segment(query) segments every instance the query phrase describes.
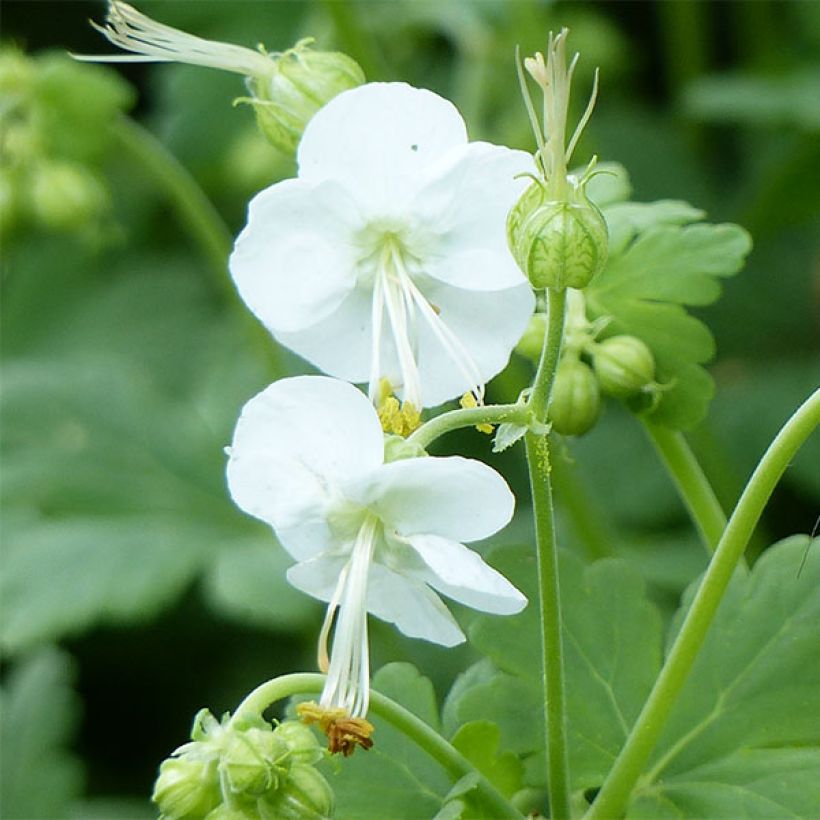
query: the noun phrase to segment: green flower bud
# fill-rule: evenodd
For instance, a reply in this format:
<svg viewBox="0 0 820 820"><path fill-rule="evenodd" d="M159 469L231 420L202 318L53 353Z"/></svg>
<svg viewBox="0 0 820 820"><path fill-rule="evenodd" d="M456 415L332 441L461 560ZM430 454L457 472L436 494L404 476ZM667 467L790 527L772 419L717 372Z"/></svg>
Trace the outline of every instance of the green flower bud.
<svg viewBox="0 0 820 820"><path fill-rule="evenodd" d="M557 368L548 414L549 419L555 431L561 434L579 436L589 431L594 425L599 415L601 407L600 391L595 375L589 366L575 357L562 359Z"/></svg>
<svg viewBox="0 0 820 820"><path fill-rule="evenodd" d="M259 800L257 806L261 820L324 820L332 816L335 804L334 793L324 777L312 766L297 763L292 767L280 788Z"/></svg>
<svg viewBox="0 0 820 820"><path fill-rule="evenodd" d="M29 192L32 210L35 216L44 227L54 230L68 230L81 227L99 216L107 202L107 195L104 187L93 174L81 166L74 163L60 162L41 162L33 169Z"/></svg>
<svg viewBox="0 0 820 820"><path fill-rule="evenodd" d="M523 335L515 347L515 351L521 355L537 363L540 358L547 326L547 317L545 313L535 313L531 318L527 327Z"/></svg>
<svg viewBox="0 0 820 820"><path fill-rule="evenodd" d="M653 355L648 346L636 336L618 335L607 339L595 345L593 352L593 365L601 387L606 393L618 398L627 398L639 392L648 385L654 382L655 372L655 363Z"/></svg>
<svg viewBox="0 0 820 820"><path fill-rule="evenodd" d="M178 758L169 758L162 763L151 799L158 805L162 817L172 820L183 820L183 818L200 818L205 816L222 801L215 759L205 760L183 756Z"/></svg>
<svg viewBox="0 0 820 820"><path fill-rule="evenodd" d="M308 122L320 108L341 92L365 83L364 73L354 60L343 53L315 51L310 48L310 40L302 40L294 47L275 57L269 75L248 78L253 97L241 99L254 105L258 126L272 144L285 153L294 153Z"/></svg>
<svg viewBox="0 0 820 820"><path fill-rule="evenodd" d="M292 720L281 723L274 730L273 734L287 745L290 760L296 763L312 765L320 761L325 756L325 752L313 732L306 725L299 721Z"/></svg>
<svg viewBox="0 0 820 820"><path fill-rule="evenodd" d="M271 730L250 729L246 731L232 731L226 734L225 745L221 755L220 767L232 792L250 796L260 795L277 785L279 776L274 763L287 754L288 748L283 739L276 737Z"/></svg>
<svg viewBox="0 0 820 820"><path fill-rule="evenodd" d="M606 223L600 211L586 196L583 183L576 184L567 200L549 200L546 186L537 180L525 192L510 212L507 223L508 244L517 263L535 288L552 288L561 290L567 287L584 288L604 266L608 250L608 235Z"/></svg>

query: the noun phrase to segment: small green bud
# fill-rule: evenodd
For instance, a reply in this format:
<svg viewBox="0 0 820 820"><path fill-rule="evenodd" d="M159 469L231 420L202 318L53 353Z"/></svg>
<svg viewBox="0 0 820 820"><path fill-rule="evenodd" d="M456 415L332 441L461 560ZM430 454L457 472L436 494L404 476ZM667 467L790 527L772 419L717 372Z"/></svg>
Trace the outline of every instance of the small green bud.
<svg viewBox="0 0 820 820"><path fill-rule="evenodd" d="M290 760L296 763L312 765L320 761L325 756L325 752L311 729L299 721L291 720L279 724L274 730L273 734L287 745Z"/></svg>
<svg viewBox="0 0 820 820"><path fill-rule="evenodd" d="M540 358L547 327L547 315L544 313L534 313L531 318L528 325L523 335L516 345L515 350L518 354L535 362L538 362Z"/></svg>
<svg viewBox="0 0 820 820"><path fill-rule="evenodd" d="M165 760L160 767L160 772L151 798L158 806L162 817L178 820L185 818L200 818L205 816L222 801L215 759L205 760L183 756Z"/></svg>
<svg viewBox="0 0 820 820"><path fill-rule="evenodd" d="M33 169L30 184L30 195L32 211L43 226L53 230L68 230L81 227L99 216L107 201L107 195L104 187L93 174L81 166L74 163L52 161L40 163Z"/></svg>
<svg viewBox="0 0 820 820"><path fill-rule="evenodd" d="M606 393L617 398L627 398L639 392L654 381L655 373L655 363L653 355L648 346L637 337L626 335L617 335L596 344L593 351L593 365L601 387Z"/></svg>
<svg viewBox="0 0 820 820"><path fill-rule="evenodd" d="M561 434L579 436L589 431L594 425L599 415L601 407L600 391L595 375L589 366L575 357L562 359L557 368L548 414L549 419L555 431Z"/></svg>
<svg viewBox="0 0 820 820"><path fill-rule="evenodd" d="M253 97L241 100L254 105L258 126L272 144L285 153L294 153L308 122L320 108L341 92L359 86L365 82L364 72L353 59L342 53L317 51L310 48L310 40L302 40L294 47L274 57L271 73L265 76L257 76L248 78Z"/></svg>
<svg viewBox="0 0 820 820"><path fill-rule="evenodd" d="M323 820L332 816L335 803L334 793L324 777L313 766L298 764L293 765L280 788L260 799L257 805L262 820Z"/></svg>
<svg viewBox="0 0 820 820"><path fill-rule="evenodd" d="M284 741L274 736L271 730L250 729L246 731L232 731L226 734L225 746L221 756L220 766L233 793L251 796L260 795L277 785L278 774L274 766L275 761L285 756L288 750Z"/></svg>
<svg viewBox="0 0 820 820"><path fill-rule="evenodd" d="M517 263L536 289L551 288L562 290L567 287L584 288L605 265L608 249L608 235L606 223L600 211L585 195L583 182L570 187L572 191L566 200L549 199L546 185L537 180L525 191L508 216L507 225L508 244Z"/></svg>

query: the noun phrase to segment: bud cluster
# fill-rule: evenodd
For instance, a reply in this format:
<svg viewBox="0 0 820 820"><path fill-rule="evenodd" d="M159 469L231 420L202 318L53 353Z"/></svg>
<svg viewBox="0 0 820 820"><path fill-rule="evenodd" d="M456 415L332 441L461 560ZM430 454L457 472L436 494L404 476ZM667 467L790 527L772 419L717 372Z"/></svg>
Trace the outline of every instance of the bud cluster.
<svg viewBox="0 0 820 820"><path fill-rule="evenodd" d="M586 433L595 425L602 408L602 394L628 402L636 412L654 404L663 387L656 382L655 360L651 350L641 339L630 335L615 335L599 340L599 336L610 322L606 318L591 322L587 319L584 296L580 291L570 290L563 348L556 372L549 409L549 420L557 434L578 436ZM534 361L538 360L546 328L546 316L542 313L536 313L516 349L522 355Z"/></svg>
<svg viewBox="0 0 820 820"><path fill-rule="evenodd" d="M108 190L98 169L108 143L109 123L129 101L130 93L120 79L94 68L78 65L63 55L52 55L30 58L13 48L3 48L0 52L0 95L3 99L0 124L0 234L27 224L54 231L88 230L106 215L109 205Z"/></svg>
<svg viewBox="0 0 820 820"><path fill-rule="evenodd" d="M234 723L226 716L220 724L207 709L203 709L196 716L190 742L180 747L161 764L152 799L158 805L162 818L181 820L188 818L247 820L274 818L326 818L332 814L334 801L332 790L314 765L325 755L310 729L298 722L288 721L273 727L261 718Z"/></svg>

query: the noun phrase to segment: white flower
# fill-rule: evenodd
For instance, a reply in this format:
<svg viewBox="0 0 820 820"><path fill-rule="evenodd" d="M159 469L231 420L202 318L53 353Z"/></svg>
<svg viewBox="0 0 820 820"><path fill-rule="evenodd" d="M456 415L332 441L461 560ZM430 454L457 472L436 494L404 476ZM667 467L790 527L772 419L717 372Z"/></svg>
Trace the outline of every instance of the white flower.
<svg viewBox="0 0 820 820"><path fill-rule="evenodd" d="M241 509L271 525L283 546L298 561L288 572L288 581L308 594L329 603L320 638L320 667L329 674L320 704L323 709L343 709L347 715L360 719L367 712L369 691L367 612L396 625L404 634L451 646L465 640L462 631L434 589L474 609L499 614L515 614L527 604L524 596L464 543L490 536L510 521L515 501L503 478L483 463L459 457L420 457L384 463L384 436L376 412L363 393L347 383L321 376L304 376L279 380L245 404L235 432L227 470L230 494ZM328 663L326 644L335 617L332 657Z"/></svg>
<svg viewBox="0 0 820 820"><path fill-rule="evenodd" d="M528 183L515 175L535 170L527 153L480 142L468 143L464 122L453 104L435 94L400 83L372 83L340 94L317 113L307 126L298 150L299 176L273 185L251 200L248 223L236 243L229 267L244 300L275 337L327 373L355 383L368 382L371 400L378 400L383 377L413 407L432 406L472 390L481 398L484 383L504 367L534 308L532 291L506 246L505 223L508 212Z"/></svg>

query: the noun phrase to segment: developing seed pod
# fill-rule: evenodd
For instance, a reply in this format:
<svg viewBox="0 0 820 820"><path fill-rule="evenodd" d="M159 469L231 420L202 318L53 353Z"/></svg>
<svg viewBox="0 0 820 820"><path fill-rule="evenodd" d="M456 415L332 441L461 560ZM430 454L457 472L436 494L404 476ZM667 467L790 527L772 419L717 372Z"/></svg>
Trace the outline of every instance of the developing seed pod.
<svg viewBox="0 0 820 820"><path fill-rule="evenodd" d="M577 436L582 435L590 430L598 419L601 407L600 389L596 377L589 366L575 357L562 359L557 369L548 413L548 417L555 431L561 434Z"/></svg>
<svg viewBox="0 0 820 820"><path fill-rule="evenodd" d="M653 382L655 375L655 363L653 355L648 346L637 337L626 335L619 335L607 339L595 345L593 352L593 365L601 387L604 392L614 397L624 399L634 395Z"/></svg>
<svg viewBox="0 0 820 820"><path fill-rule="evenodd" d="M158 805L161 816L169 818L203 817L222 802L216 760L202 760L183 756L178 758L169 758L162 763L151 799Z"/></svg>
<svg viewBox="0 0 820 820"><path fill-rule="evenodd" d="M596 206L586 197L583 184L574 185L567 200L553 200L548 197L547 187L537 180L525 192L510 212L507 223L508 244L517 263L536 289L549 288L562 290L567 287L584 288L603 267L606 261L608 249L608 234L605 219Z"/></svg>
<svg viewBox="0 0 820 820"><path fill-rule="evenodd" d="M275 57L269 75L248 78L253 97L241 101L253 104L259 127L269 141L285 153L294 153L308 122L320 108L341 92L359 86L365 82L363 71L353 59L342 53L317 51L309 47L310 40L302 40L294 47Z"/></svg>

